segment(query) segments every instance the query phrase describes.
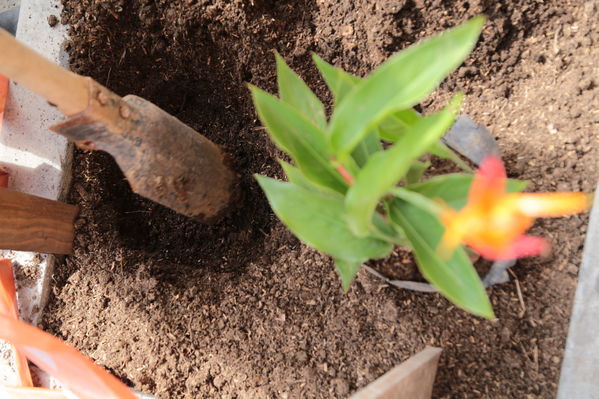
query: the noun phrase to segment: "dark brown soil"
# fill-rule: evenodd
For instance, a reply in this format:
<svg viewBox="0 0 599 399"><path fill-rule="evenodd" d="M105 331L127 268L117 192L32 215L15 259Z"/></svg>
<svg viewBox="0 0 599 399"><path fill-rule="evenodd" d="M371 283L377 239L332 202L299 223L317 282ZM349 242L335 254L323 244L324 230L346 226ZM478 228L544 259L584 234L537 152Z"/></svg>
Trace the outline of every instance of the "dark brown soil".
<svg viewBox="0 0 599 399"><path fill-rule="evenodd" d="M489 290L499 320L490 323L456 309L440 296L396 290L361 271L349 294L343 294L330 260L301 244L275 219L251 174L282 175L274 159L279 155L256 120L245 82L275 91L274 48L326 99L326 91L310 61L309 51L362 76L394 52L423 37L442 30L484 11L490 18L473 56L422 105L425 110L438 107L457 88L466 92L465 111L497 135L512 176L531 180L534 190L592 190L599 175L597 60L599 7L596 0L432 0L287 0L66 0L61 22L70 24L71 40L69 48L73 70L89 75L121 94L133 93L151 100L225 148L240 176L243 198L222 222L209 226L198 224L132 194L113 160L105 154L77 152L70 201L81 206L74 253L55 273L55 295L46 314L45 326L134 387L162 398L344 398L429 344L444 348L434 392L436 398L549 398L555 396L570 310L588 217L539 221L533 232L550 237L555 249L552 258L523 260L513 269L518 280ZM407 258L400 253L389 260L387 268Z"/></svg>

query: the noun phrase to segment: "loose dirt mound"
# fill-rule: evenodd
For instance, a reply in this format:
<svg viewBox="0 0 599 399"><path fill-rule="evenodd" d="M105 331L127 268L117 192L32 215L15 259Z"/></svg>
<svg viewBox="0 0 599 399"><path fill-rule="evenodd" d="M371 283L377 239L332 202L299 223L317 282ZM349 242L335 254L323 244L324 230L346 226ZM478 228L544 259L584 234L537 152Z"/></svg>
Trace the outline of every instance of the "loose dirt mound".
<svg viewBox="0 0 599 399"><path fill-rule="evenodd" d="M497 135L512 176L531 180L534 190L592 190L598 175L597 84L592 61L597 59L597 2L516 0L424 1L420 0L312 1L235 0L66 0L61 22L71 24L70 54L73 69L93 77L120 94L136 94L151 100L222 146L231 156L243 196L226 219L214 226L199 225L133 194L112 159L103 153L76 153L75 180L69 199L81 207L74 252L56 272L55 296L46 314L46 326L136 388L166 398L343 397L365 385L428 344L444 347L434 395L439 398L542 398L554 397L587 217L540 222L534 231L552 239L556 250L552 259L522 261L514 270L520 281L490 289L498 320L490 323L465 314L439 296L394 290L362 272L349 294L344 295L329 259L301 245L274 217L251 175L257 173L281 177L276 151L256 119L245 82L275 91L274 49L278 50L325 100L328 96L310 60L310 52L362 76L397 50L484 11L490 18L474 55L423 104L424 111L439 107L455 89L466 91L465 111Z"/></svg>

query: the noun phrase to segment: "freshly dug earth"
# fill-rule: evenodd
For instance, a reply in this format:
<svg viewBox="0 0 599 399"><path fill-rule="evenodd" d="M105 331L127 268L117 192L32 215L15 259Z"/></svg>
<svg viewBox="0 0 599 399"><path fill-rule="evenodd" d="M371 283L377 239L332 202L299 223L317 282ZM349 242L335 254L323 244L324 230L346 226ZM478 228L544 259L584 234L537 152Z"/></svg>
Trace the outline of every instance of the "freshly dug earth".
<svg viewBox="0 0 599 399"><path fill-rule="evenodd" d="M440 107L456 89L466 92L465 112L490 128L500 143L511 176L530 180L532 190L592 190L599 175L597 60L599 8L597 0L467 0L340 0L273 1L269 0L65 0L61 22L70 24L71 67L98 80L120 94L134 93L151 100L222 146L230 154L243 197L220 224L200 225L132 194L117 166L107 154L77 152L70 201L80 206L74 254L56 269L54 296L46 314L45 326L137 389L165 398L317 398L346 397L429 344L444 348L433 395L438 398L554 398L588 216L538 222L533 232L548 237L555 247L551 258L523 260L512 270L518 279L489 290L498 319L491 323L457 309L440 296L396 290L362 271L348 294L344 294L329 258L302 245L277 221L251 175L257 173L282 177L276 158L281 156L256 118L246 86L248 82L275 92L274 49L278 50L326 102L330 99L310 60L310 51L358 75L366 74L393 53L415 41L484 12L490 18L473 55L421 106L425 112ZM399 253L380 266L392 273L407 256Z"/></svg>

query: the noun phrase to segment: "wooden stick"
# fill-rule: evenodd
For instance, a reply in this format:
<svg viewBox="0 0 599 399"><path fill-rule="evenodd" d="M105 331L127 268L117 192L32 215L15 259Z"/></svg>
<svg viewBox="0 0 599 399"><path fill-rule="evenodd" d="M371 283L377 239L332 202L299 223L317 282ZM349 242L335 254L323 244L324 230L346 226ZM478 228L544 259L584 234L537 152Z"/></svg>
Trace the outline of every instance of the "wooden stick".
<svg viewBox="0 0 599 399"><path fill-rule="evenodd" d="M86 79L55 64L21 43L4 30L0 28L0 53L2 57L0 64L0 73L41 96L58 107L66 115L74 115L84 110L89 103L88 84Z"/></svg>
<svg viewBox="0 0 599 399"><path fill-rule="evenodd" d="M7 170L0 166L0 187L4 187L4 188L8 187L9 179L9 174Z"/></svg>
<svg viewBox="0 0 599 399"><path fill-rule="evenodd" d="M75 206L30 195L5 188L0 188L0 249L6 249L58 254L68 254L72 252L72 245L74 233L74 221L79 209Z"/></svg>
<svg viewBox="0 0 599 399"><path fill-rule="evenodd" d="M441 348L428 347L391 370L349 398L352 399L430 399L432 394L433 386L438 362L441 352Z"/></svg>

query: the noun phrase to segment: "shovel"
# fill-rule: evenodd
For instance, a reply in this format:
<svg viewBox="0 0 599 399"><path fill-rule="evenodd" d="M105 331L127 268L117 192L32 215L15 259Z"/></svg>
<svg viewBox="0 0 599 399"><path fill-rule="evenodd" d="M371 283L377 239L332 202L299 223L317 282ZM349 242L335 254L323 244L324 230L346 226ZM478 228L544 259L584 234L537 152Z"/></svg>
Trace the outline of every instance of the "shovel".
<svg viewBox="0 0 599 399"><path fill-rule="evenodd" d="M133 95L121 97L89 78L78 75L54 64L18 41L4 30L0 28L0 73L38 94L56 106L69 119L49 128L86 149L103 150L112 155L123 172L134 192L183 214L201 221L211 221L217 219L226 209L232 197L235 175L226 164L225 156L219 147L191 128L150 102Z"/></svg>

